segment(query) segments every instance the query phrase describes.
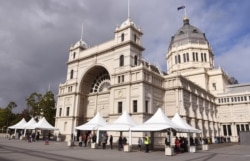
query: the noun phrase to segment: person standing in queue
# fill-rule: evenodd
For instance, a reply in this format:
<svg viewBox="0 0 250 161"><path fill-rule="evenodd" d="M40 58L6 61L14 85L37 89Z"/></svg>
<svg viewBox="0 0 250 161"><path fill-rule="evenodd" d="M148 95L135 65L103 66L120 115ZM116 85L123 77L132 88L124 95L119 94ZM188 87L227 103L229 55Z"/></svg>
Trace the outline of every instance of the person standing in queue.
<svg viewBox="0 0 250 161"><path fill-rule="evenodd" d="M140 152L141 152L142 146L142 140L140 136L138 139L138 147Z"/></svg>
<svg viewBox="0 0 250 161"><path fill-rule="evenodd" d="M113 137L114 136L110 135L109 144L110 142L110 149L113 149Z"/></svg>
<svg viewBox="0 0 250 161"><path fill-rule="evenodd" d="M118 149L120 152L122 148L123 150L123 140L121 135L120 134L118 141Z"/></svg>
<svg viewBox="0 0 250 161"><path fill-rule="evenodd" d="M149 145L150 141L149 138L150 140L149 135L148 137L146 133L144 139L145 148L145 152L148 153L149 151Z"/></svg>
<svg viewBox="0 0 250 161"><path fill-rule="evenodd" d="M102 134L102 148L105 149L106 149L107 139L107 135L104 131Z"/></svg>

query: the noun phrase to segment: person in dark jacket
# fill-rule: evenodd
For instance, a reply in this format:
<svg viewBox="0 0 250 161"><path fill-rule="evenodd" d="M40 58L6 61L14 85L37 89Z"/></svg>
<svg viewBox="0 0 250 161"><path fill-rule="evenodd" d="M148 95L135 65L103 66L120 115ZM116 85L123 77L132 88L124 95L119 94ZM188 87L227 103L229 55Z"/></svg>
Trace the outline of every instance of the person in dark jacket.
<svg viewBox="0 0 250 161"><path fill-rule="evenodd" d="M121 135L118 140L118 150L120 151L123 147L123 140Z"/></svg>
<svg viewBox="0 0 250 161"><path fill-rule="evenodd" d="M111 134L109 140L110 145L110 149L113 149L113 136Z"/></svg>

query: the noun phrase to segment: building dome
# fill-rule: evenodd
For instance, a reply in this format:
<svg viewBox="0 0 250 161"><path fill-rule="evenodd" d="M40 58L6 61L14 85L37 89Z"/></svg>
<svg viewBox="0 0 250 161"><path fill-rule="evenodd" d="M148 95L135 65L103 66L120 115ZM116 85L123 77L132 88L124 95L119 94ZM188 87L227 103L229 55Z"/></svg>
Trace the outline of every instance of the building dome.
<svg viewBox="0 0 250 161"><path fill-rule="evenodd" d="M204 33L201 32L198 28L193 26L189 24L189 18L187 17L186 16L183 20L183 25L176 33L172 38L169 47L171 49L173 47L184 45L189 43L196 44L209 44Z"/></svg>
<svg viewBox="0 0 250 161"><path fill-rule="evenodd" d="M82 40L80 40L74 44L73 48L82 47L85 49L89 47L88 46L87 43Z"/></svg>
<svg viewBox="0 0 250 161"><path fill-rule="evenodd" d="M120 28L124 28L130 26L134 26L136 29L136 26L134 22L130 20L132 19L129 18L121 24Z"/></svg>

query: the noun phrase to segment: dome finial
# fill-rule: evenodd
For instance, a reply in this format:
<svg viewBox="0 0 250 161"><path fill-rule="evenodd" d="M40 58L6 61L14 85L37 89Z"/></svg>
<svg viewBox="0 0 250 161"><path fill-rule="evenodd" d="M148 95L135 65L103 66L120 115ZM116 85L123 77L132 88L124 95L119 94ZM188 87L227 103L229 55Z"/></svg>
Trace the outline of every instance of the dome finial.
<svg viewBox="0 0 250 161"><path fill-rule="evenodd" d="M189 25L189 19L186 15L183 19L184 26L185 25Z"/></svg>
<svg viewBox="0 0 250 161"><path fill-rule="evenodd" d="M189 18L187 16L186 5L183 5L177 8L178 11L184 9L184 20L183 18L184 25L189 25Z"/></svg>

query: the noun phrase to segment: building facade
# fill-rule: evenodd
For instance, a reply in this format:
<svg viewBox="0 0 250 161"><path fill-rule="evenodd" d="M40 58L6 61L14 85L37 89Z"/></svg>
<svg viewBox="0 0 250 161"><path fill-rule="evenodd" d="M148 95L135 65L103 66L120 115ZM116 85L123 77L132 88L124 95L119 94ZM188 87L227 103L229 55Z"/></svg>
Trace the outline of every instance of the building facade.
<svg viewBox="0 0 250 161"><path fill-rule="evenodd" d="M112 122L120 116L126 110L137 123L143 123L154 114L160 106L170 119L177 112L191 125L203 131L202 134L194 134L194 136L213 138L219 136L229 137L233 141L238 141L238 134L240 130L249 130L249 120L250 112L249 108L250 94L242 89L250 88L247 84L231 85L235 82L220 68L214 68L214 54L205 35L196 27L190 25L189 20L186 16L183 21L183 26L172 36L171 41L166 54L166 62L168 65L168 72L160 71L157 67L144 60L142 55L144 50L141 42L143 34L140 28L129 18L120 25L115 28L114 39L92 47L90 47L82 40L71 46L69 52L67 75L65 83L59 85L59 91L57 104L56 123L56 127L60 129L60 133L68 140L73 132L75 127L84 123L91 119L99 111L107 122Z"/></svg>

